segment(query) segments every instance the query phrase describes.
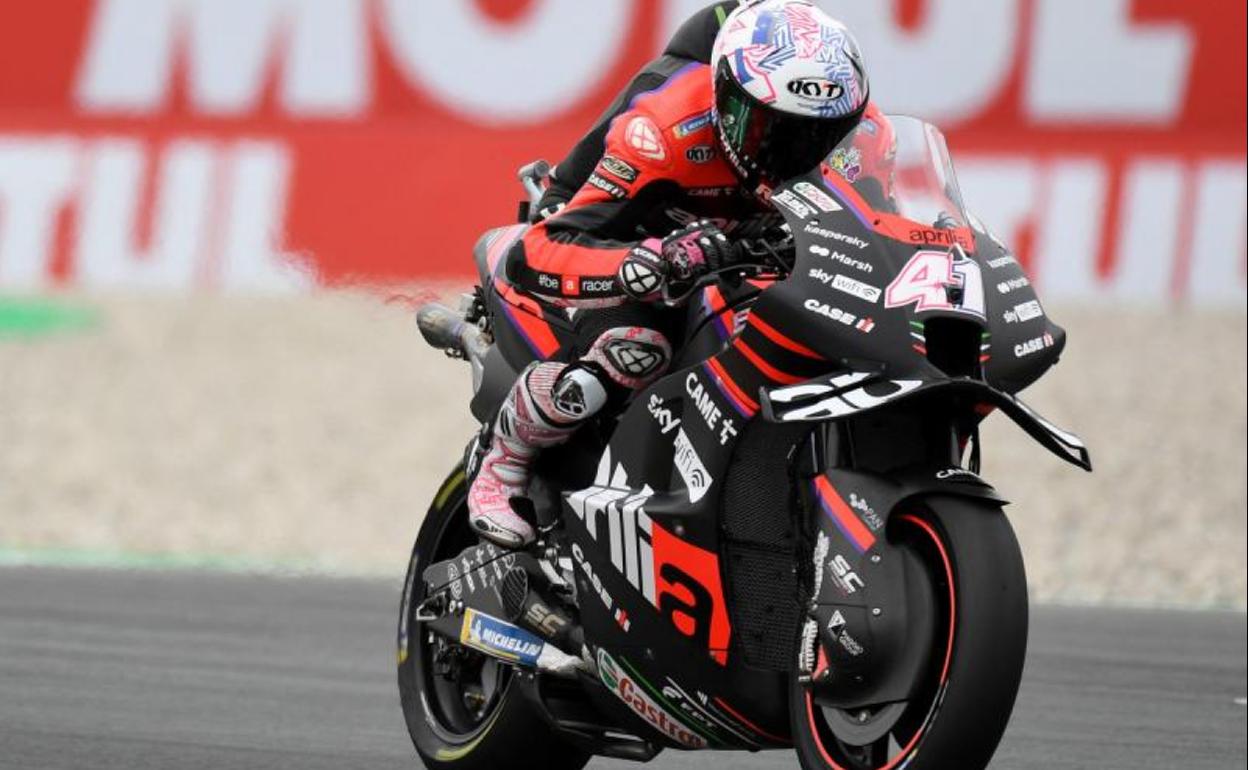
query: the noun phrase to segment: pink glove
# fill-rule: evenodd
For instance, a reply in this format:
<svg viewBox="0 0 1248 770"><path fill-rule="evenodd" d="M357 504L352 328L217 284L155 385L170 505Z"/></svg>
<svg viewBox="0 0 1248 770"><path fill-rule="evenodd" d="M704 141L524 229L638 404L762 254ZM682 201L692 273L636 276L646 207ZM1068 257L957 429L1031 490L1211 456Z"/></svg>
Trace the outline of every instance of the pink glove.
<svg viewBox="0 0 1248 770"><path fill-rule="evenodd" d="M662 239L650 238L635 246L622 263L617 276L622 289L636 300L649 301L656 298L665 283L680 284L695 280L706 272L723 266L732 256L732 245L716 225L706 220L701 220L674 232Z"/></svg>

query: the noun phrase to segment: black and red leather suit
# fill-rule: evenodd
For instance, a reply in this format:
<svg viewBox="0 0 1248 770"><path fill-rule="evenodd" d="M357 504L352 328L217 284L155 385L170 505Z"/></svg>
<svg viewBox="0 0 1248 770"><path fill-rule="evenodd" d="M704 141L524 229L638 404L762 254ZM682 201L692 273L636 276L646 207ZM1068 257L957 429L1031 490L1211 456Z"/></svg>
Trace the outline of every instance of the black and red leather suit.
<svg viewBox="0 0 1248 770"><path fill-rule="evenodd" d="M590 130L555 167L551 174L548 187L537 209L540 216L548 216L567 203L586 182L604 154L607 134L613 120L628 109L631 103L639 94L660 89L671 76L689 62L710 63L714 43L724 19L739 5L739 0L724 0L709 5L689 18L677 31L659 58L645 66L616 98Z"/></svg>
<svg viewBox="0 0 1248 770"><path fill-rule="evenodd" d="M535 531L514 508L514 502L524 498L531 461L542 448L561 443L584 421L619 396L646 386L665 371L672 359L672 344L684 314L664 307L640 280L629 280L647 265L670 278L686 253L702 268L713 267L712 257L732 239L761 237L780 226L784 219L743 185L737 172L722 155L711 113L716 94L709 60L719 24L739 3L721 1L690 19L667 52L641 72L600 123L558 167L542 207L544 215L506 254L506 278L514 288L559 307L574 308L573 323L578 341L572 362L537 362L523 373L500 410L491 441L469 493L470 522L478 534L510 548L528 545Z"/></svg>

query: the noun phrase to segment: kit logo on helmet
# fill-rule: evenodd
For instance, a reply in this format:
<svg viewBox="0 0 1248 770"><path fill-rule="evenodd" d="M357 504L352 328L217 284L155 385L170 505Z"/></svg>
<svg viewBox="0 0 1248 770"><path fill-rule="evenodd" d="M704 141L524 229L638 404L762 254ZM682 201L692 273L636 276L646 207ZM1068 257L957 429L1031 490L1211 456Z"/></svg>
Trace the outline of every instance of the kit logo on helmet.
<svg viewBox="0 0 1248 770"><path fill-rule="evenodd" d="M810 99L829 100L839 99L844 92L844 88L838 83L824 78L798 78L788 81L787 90L793 95Z"/></svg>
<svg viewBox="0 0 1248 770"><path fill-rule="evenodd" d="M867 99L868 87L859 48L848 30L812 3L766 0L742 5L724 23L713 50L712 69L718 71L720 60L727 60L736 81L752 97L765 105L774 105L784 111L799 115L835 118L849 116L861 109Z"/></svg>

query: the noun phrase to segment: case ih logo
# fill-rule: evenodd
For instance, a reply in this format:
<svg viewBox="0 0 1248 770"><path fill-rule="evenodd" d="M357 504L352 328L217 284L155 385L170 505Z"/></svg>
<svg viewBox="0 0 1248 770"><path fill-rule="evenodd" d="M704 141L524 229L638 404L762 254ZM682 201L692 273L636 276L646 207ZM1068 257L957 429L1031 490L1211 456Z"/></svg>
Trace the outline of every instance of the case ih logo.
<svg viewBox="0 0 1248 770"><path fill-rule="evenodd" d="M319 281L470 276L469 248L484 229L509 219L517 196L514 168L538 156L555 160L700 3L672 0L644 3L529 0L524 13L509 14L495 3L394 0L97 0L78 3L2 3L0 16L0 290L39 290L56 284L90 288L302 290ZM1069 24L1069 3L1046 0L931 0L917 19L903 20L891 3L841 3L834 9L872 52L872 83L893 112L924 115L947 130L968 203L1019 255L1047 299L1184 300L1241 307L1245 300L1245 55L1244 22L1243 3L1134 3L1101 1L1079 4L1079 24ZM970 24L989 45L947 48ZM638 136L650 153L662 151L662 137ZM434 212L437 226L413 218L413 212ZM516 61L533 62L544 74L536 79ZM479 51L471 68L462 67L463 50ZM1096 58L1070 56L1070 50L1097 50ZM920 231L918 244L944 246ZM601 34L567 35L586 27Z"/></svg>

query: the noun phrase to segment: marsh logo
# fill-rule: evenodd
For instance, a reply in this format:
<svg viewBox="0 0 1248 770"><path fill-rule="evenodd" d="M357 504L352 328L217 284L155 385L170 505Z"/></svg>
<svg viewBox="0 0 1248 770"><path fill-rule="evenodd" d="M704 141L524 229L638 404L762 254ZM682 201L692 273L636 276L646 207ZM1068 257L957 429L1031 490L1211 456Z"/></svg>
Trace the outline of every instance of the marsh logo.
<svg viewBox="0 0 1248 770"><path fill-rule="evenodd" d="M652 698L639 682L617 664L610 654L600 649L597 656L600 678L605 686L645 722L675 742L692 749L702 749L707 747L707 741L688 727Z"/></svg>

